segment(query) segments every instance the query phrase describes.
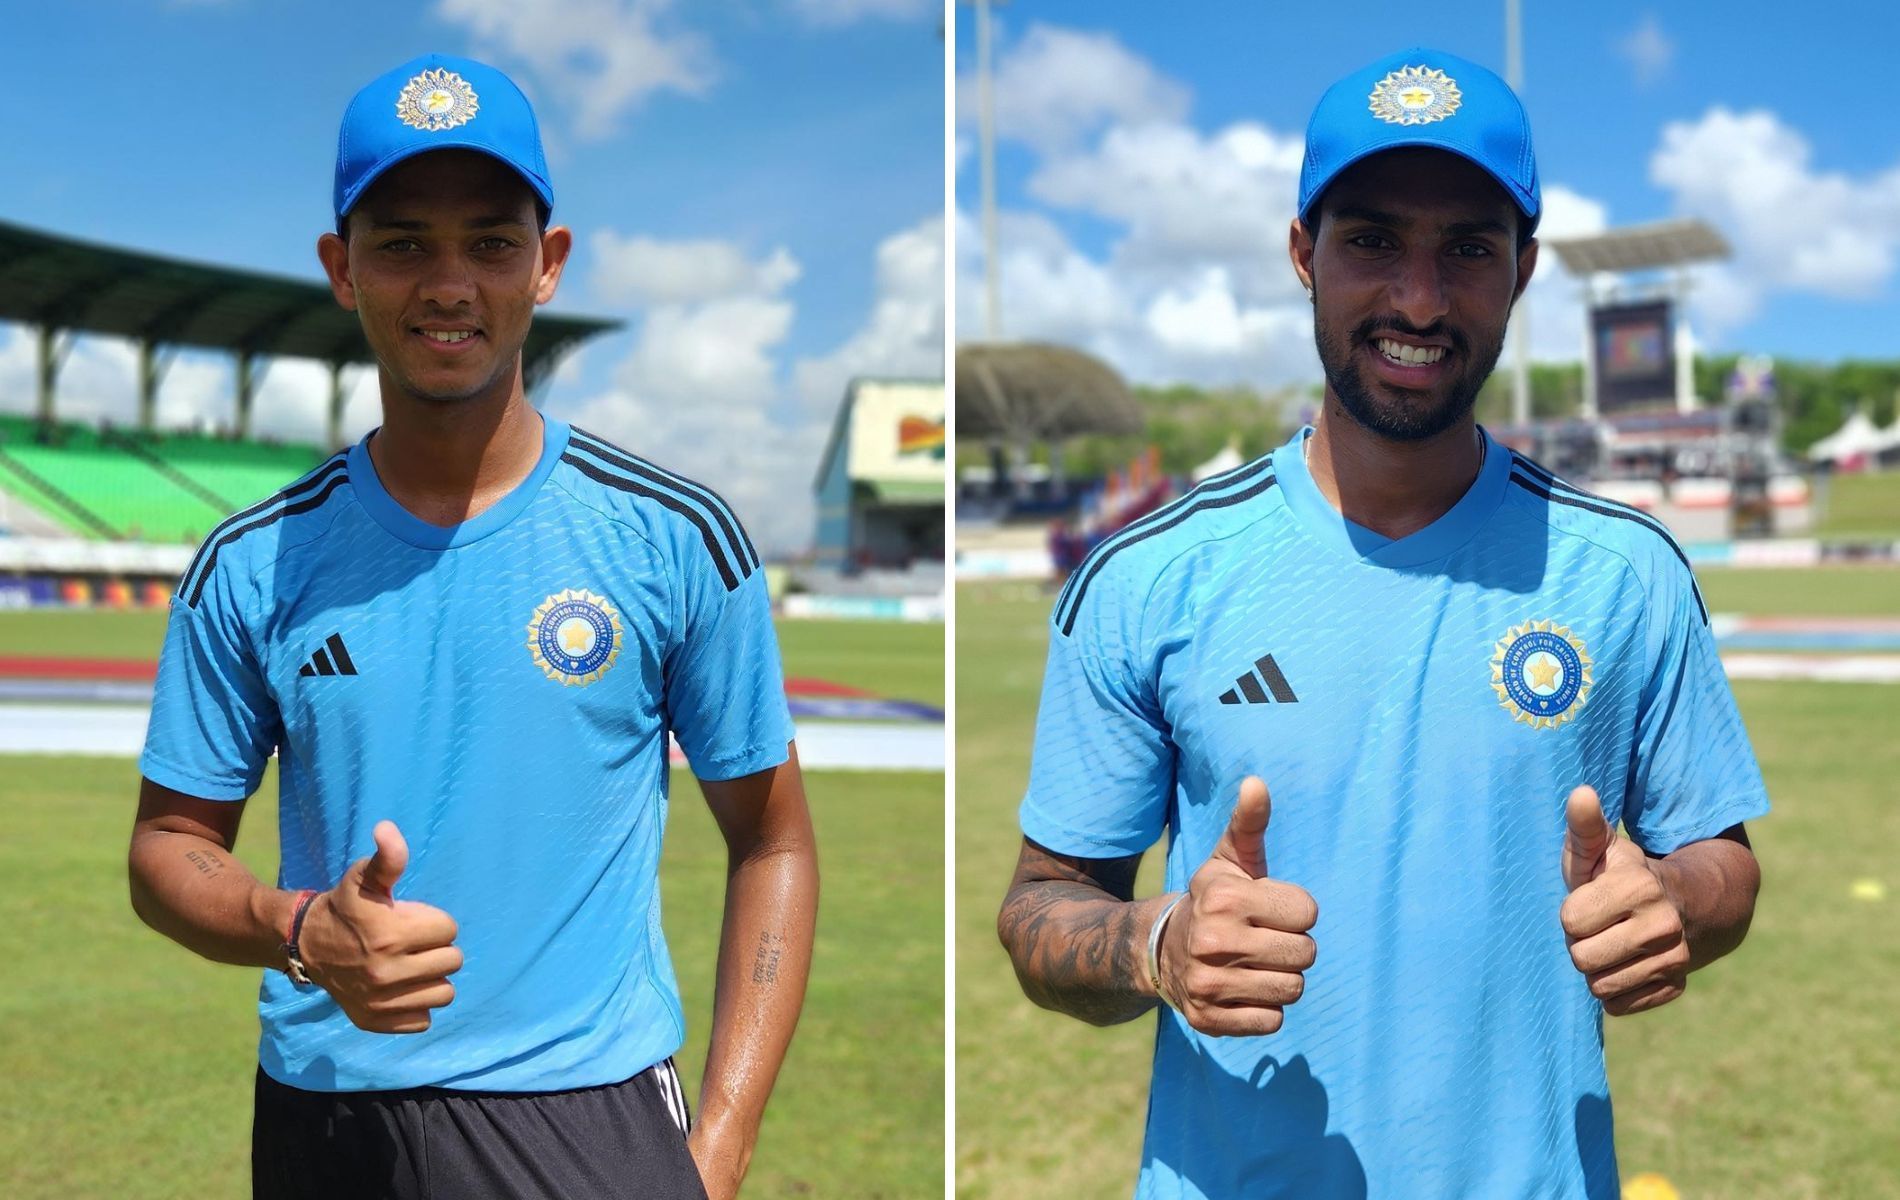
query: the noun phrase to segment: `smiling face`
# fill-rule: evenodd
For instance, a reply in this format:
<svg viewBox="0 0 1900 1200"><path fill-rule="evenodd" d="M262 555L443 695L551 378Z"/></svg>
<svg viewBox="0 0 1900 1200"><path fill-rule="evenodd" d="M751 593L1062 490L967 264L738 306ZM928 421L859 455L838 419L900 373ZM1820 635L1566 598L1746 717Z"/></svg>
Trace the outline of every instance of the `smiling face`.
<svg viewBox="0 0 1900 1200"><path fill-rule="evenodd" d="M1315 296L1315 339L1331 393L1358 425L1393 441L1417 441L1440 434L1465 419L1498 358L1512 305L1531 276L1538 249L1533 240L1519 252L1515 234L1523 217L1493 177L1459 155L1427 148L1402 148L1373 155L1343 172L1320 197L1315 231L1295 220L1290 247L1296 270Z"/></svg>
<svg viewBox="0 0 1900 1200"><path fill-rule="evenodd" d="M428 402L449 403L509 392L518 386L520 356L535 306L552 298L572 239L564 228L539 230L533 192L515 171L490 156L471 151L445 150L422 154L387 171L348 215L346 239L326 233L318 250L339 304L357 312L383 376L385 397L392 391Z"/></svg>

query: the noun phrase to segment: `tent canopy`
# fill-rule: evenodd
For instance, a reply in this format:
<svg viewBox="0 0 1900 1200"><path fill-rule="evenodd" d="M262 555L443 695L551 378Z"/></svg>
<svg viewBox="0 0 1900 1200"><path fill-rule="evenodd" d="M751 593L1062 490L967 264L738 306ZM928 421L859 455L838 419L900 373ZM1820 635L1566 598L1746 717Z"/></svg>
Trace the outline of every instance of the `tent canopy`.
<svg viewBox="0 0 1900 1200"><path fill-rule="evenodd" d="M1100 360L1073 348L1043 343L983 344L962 345L957 349L956 424L959 437L996 438L1019 444L1034 441L1057 441L1083 434L1138 434L1146 425L1140 405L1120 376Z"/></svg>

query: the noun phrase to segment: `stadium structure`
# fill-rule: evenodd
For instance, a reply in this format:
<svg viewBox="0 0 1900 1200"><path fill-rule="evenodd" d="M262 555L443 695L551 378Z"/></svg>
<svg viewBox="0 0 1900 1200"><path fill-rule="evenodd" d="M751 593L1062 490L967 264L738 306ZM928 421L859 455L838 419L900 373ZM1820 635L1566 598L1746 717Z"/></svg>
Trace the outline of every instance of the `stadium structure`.
<svg viewBox="0 0 1900 1200"><path fill-rule="evenodd" d="M162 605L199 541L221 520L300 475L341 443L346 374L375 363L355 315L339 308L325 284L88 243L0 222L0 320L27 326L37 338L34 414L0 415L0 608L72 604ZM58 375L76 336L123 337L137 349L137 423L131 427L95 426L59 418ZM251 436L253 401L272 363L283 358L314 360L329 367L328 446L274 444ZM228 354L234 363L235 402L229 427L214 431L164 431L156 426L157 396L167 369L180 349ZM619 327L615 320L539 314L523 352L529 389L539 390L565 355L589 338Z"/></svg>
<svg viewBox="0 0 1900 1200"><path fill-rule="evenodd" d="M1552 240L1548 245L1582 288L1585 308L1582 411L1574 418L1534 423L1522 421L1494 431L1504 442L1607 497L1640 508L1661 520L1685 544L1723 543L1738 536L1801 535L1812 526L1809 485L1780 451L1781 419L1770 360L1745 357L1716 404L1696 394L1694 384L1695 340L1684 311L1694 264L1727 259L1731 249L1717 231L1701 220L1681 219L1615 229L1591 237Z"/></svg>
<svg viewBox="0 0 1900 1200"><path fill-rule="evenodd" d="M786 598L789 615L884 616L931 619L941 616L945 577L945 488L946 400L943 380L863 377L851 380L833 422L813 483L818 512L813 565L799 573L801 595Z"/></svg>

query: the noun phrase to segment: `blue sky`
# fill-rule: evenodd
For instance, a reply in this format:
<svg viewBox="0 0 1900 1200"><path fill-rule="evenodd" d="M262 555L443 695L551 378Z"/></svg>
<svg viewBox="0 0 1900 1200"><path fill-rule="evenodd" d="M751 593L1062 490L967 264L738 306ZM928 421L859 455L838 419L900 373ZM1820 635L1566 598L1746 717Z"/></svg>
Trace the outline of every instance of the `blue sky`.
<svg viewBox="0 0 1900 1200"><path fill-rule="evenodd" d="M724 490L769 545L792 550L809 538L809 483L826 427L851 373L939 375L942 337L943 54L938 6L927 0L737 0L714 4L643 0L434 0L413 4L287 4L277 0L99 0L84 4L10 5L0 49L0 110L10 114L0 139L0 220L163 254L319 278L312 245L328 224L337 121L356 88L410 57L433 50L481 58L512 73L537 106L556 194L556 220L575 229L577 250L552 309L623 319L628 331L594 343L550 386L546 405ZM61 401L72 415L130 415L129 349L83 339L65 371ZM280 363L259 399L260 428L307 438L321 429L321 373ZM172 369L160 403L173 423L230 411L230 366L193 356ZM0 328L0 406L31 405L30 349L21 331ZM352 435L375 424L374 387L364 381L348 407Z"/></svg>
<svg viewBox="0 0 1900 1200"><path fill-rule="evenodd" d="M1083 3L1078 0L1016 0L997 10L999 169L1005 334L1052 336L1094 347L1138 379L1269 385L1314 381L1318 367L1284 253L1301 137L1313 103L1332 80L1392 50L1428 44L1504 71L1504 2L1353 5ZM1713 222L1737 249L1732 262L1703 271L1693 321L1707 346L1801 358L1900 357L1900 141L1887 130L1900 11L1889 3L1831 3L1802 9L1770 3L1550 4L1524 3L1525 90L1547 203L1546 237L1693 214ZM980 260L975 241L974 20L959 24L958 335L980 332ZM1547 256L1526 317L1537 358L1577 358L1577 288Z"/></svg>

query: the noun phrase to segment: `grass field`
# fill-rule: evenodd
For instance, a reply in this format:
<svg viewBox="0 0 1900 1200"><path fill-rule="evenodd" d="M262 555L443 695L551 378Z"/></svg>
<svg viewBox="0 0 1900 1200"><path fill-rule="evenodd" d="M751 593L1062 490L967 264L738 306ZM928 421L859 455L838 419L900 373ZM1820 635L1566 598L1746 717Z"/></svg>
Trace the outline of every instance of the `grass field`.
<svg viewBox="0 0 1900 1200"><path fill-rule="evenodd" d="M12 1200L65 1197L214 1199L247 1195L250 1088L256 1060L256 972L204 963L141 926L127 904L123 859L138 779L132 760L0 756L0 998L0 1195ZM745 1194L760 1197L931 1197L941 1194L943 1162L943 776L937 773L814 773L806 777L822 852L823 894L814 974L800 1028L768 1114ZM678 1061L693 1096L704 1057L724 878L725 849L688 773L677 772L662 874L667 930L684 992L690 1038ZM808 622L782 625L788 673L825 678L902 698L942 703L942 627ZM0 614L0 653L151 657L163 628L160 614ZM247 809L238 855L263 878L275 875L275 768Z"/></svg>
<svg viewBox="0 0 1900 1200"><path fill-rule="evenodd" d="M1827 490L1819 495L1823 509L1816 531L1819 536L1847 538L1900 538L1900 471L1875 474L1842 475L1828 479L1823 486Z"/></svg>
<svg viewBox="0 0 1900 1200"><path fill-rule="evenodd" d="M1777 807L1751 831L1764 871L1763 895L1749 940L1733 956L1696 975L1684 999L1656 1013L1608 1023L1608 1053L1623 1174L1658 1171L1676 1183L1684 1200L1900 1196L1900 1039L1895 1039L1894 995L1900 992L1900 939L1894 936L1900 877L1889 848L1900 835L1892 781L1900 771L1900 740L1893 736L1900 689L1878 685L1743 682L1735 688ZM1035 1008L1023 998L994 933L993 918L1020 844L1014 814L1027 769L1049 600L1021 587L962 587L958 594L957 897L957 1178L959 1194L974 1199L1127 1195L1137 1169L1153 1021L1103 1031ZM1703 580L1712 608L1730 612L1900 614L1900 571L1830 570L1802 572L1709 572ZM1875 903L1850 899L1849 884L1865 877L1885 882L1889 899ZM1149 855L1136 894L1159 890L1159 854Z"/></svg>

